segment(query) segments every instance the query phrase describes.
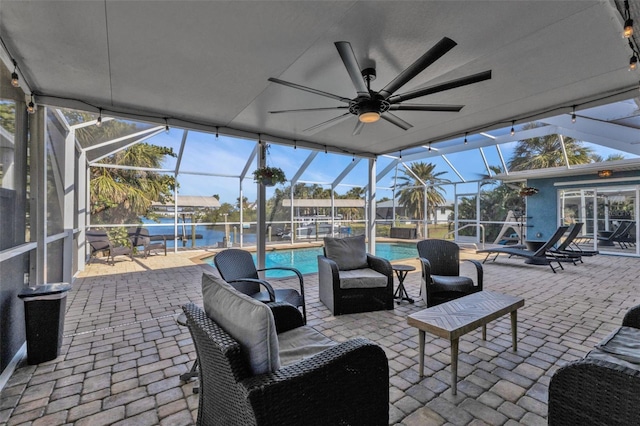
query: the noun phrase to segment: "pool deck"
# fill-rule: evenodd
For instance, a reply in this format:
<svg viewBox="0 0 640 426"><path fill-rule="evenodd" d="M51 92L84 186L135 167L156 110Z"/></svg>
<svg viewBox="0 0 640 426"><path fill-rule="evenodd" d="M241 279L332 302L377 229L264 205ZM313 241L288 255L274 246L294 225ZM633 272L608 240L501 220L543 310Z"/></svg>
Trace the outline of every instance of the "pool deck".
<svg viewBox="0 0 640 426"><path fill-rule="evenodd" d="M403 303L390 310L334 317L318 299L317 274L305 275L305 284L309 324L334 340L343 341L356 336L367 337L382 346L389 360L390 374L390 423L400 425L542 425L546 424L548 384L552 373L564 363L581 357L620 323L628 308L640 303L638 288L640 261L634 258L601 255L585 259L584 265L565 265L565 270L554 274L549 267L525 265L522 259L501 258L484 266L484 289L523 297L526 305L518 311L518 353L511 352L510 321L508 315L489 324L487 341L482 341L480 330L466 334L460 342L458 395L452 395L450 389L450 345L448 341L426 334L425 378L418 375L418 334L416 329L407 325L406 316L426 307L419 297L420 270L410 273L405 282L409 294L417 300L415 304ZM175 323L181 305L190 302L201 304L201 275L204 268L190 258L211 253L183 252L166 256L135 257L134 262L119 256L114 267L98 259L79 275L68 295L62 354L54 360L34 366L24 365L17 369L0 395L0 425L186 425L193 424L197 414L198 396L191 393L194 382L182 383L179 376L191 367L195 354L189 332ZM271 280L278 285L296 287L295 279ZM463 274L474 276L470 262L462 262ZM419 266L416 258L392 263L406 263ZM480 258L472 252L465 251L465 257Z"/></svg>

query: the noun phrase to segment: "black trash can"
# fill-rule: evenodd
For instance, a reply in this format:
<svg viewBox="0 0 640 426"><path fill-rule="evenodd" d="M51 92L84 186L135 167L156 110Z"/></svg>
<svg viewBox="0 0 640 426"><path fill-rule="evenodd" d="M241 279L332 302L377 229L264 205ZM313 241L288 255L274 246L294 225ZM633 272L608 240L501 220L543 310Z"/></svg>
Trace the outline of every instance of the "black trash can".
<svg viewBox="0 0 640 426"><path fill-rule="evenodd" d="M54 359L58 356L62 342L67 291L71 289L71 285L66 283L45 284L37 287L25 287L17 296L24 301L25 313L25 322L27 346L27 356L29 364L37 364Z"/></svg>

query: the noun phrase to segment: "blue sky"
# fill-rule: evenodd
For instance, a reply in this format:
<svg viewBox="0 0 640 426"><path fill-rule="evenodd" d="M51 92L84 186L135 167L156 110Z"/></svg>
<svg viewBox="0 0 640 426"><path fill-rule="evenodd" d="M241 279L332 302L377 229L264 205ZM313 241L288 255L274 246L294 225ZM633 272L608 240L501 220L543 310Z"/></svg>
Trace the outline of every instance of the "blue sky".
<svg viewBox="0 0 640 426"><path fill-rule="evenodd" d="M212 173L223 175L238 176L244 167L255 145L254 141L193 131L189 131L188 137L180 168L181 171ZM235 203L239 195L239 180L234 177L209 176L182 174L178 178L181 195L197 195L210 196L219 193L221 202ZM352 157L329 153L319 153L301 178L302 181L315 182L331 182L353 161ZM310 150L300 148L296 149L272 144L267 160L268 165L282 168L288 178L292 177L310 154ZM475 150L446 155L448 159L466 180L474 180L487 173L479 151ZM342 182L347 185L338 187L337 193L345 193L353 186L363 186L367 185L368 160L362 160ZM172 147L177 154L183 135L182 129L171 129L169 133L163 132L147 141L154 144ZM434 163L437 171L446 171L443 177L459 183L458 178L444 160L438 157L421 160ZM394 171L390 173L378 183L377 198L387 197L391 198L393 194L388 188L393 184ZM256 200L257 188L250 176L255 164L255 159L249 170L248 178L243 181L243 194L251 201ZM495 146L483 149L489 165L501 165ZM605 158L616 151L596 145L584 143ZM515 143L501 145L500 148L506 162L511 157ZM379 172L392 160L390 158L380 157L377 166ZM174 168L177 160L171 157L165 164L165 168ZM273 195L274 188L267 188L267 197Z"/></svg>

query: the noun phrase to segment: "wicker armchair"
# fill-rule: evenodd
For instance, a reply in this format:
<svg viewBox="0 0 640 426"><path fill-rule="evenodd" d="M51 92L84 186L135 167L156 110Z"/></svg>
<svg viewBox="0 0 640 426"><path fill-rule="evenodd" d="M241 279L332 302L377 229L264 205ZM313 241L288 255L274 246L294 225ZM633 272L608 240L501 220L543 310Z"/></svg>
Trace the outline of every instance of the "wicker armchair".
<svg viewBox="0 0 640 426"><path fill-rule="evenodd" d="M321 302L330 309L333 315L393 309L393 270L388 260L366 253L364 236L358 236L341 239L335 238L325 238L324 256L318 256L319 297Z"/></svg>
<svg viewBox="0 0 640 426"><path fill-rule="evenodd" d="M359 338L338 344L316 355L270 373L252 375L239 343L227 333L202 310L193 304L183 306L200 364L200 377L198 425L224 424L229 425L384 425L388 425L389 393L388 363L383 350L378 346L365 339ZM298 310L287 304L274 304L272 309L278 332L301 326L303 320Z"/></svg>
<svg viewBox="0 0 640 426"><path fill-rule="evenodd" d="M422 266L422 282L421 293L428 308L483 290L483 271L482 264L475 260L468 260L475 265L477 273L476 286L471 278L460 275L460 249L458 245L450 241L435 239L429 239L418 242L417 248Z"/></svg>
<svg viewBox="0 0 640 426"><path fill-rule="evenodd" d="M305 325L307 320L304 292L304 283L302 275L297 269L288 267L276 267L260 269L256 269L253 259L250 253L244 250L234 249L228 249L220 252L214 256L214 263L221 277L239 291L263 302L286 302L300 308L301 306ZM268 282L259 278L258 272L269 270L287 270L295 273L299 281L300 291L293 289L274 289L272 285ZM260 291L261 286L265 287L266 291Z"/></svg>
<svg viewBox="0 0 640 426"><path fill-rule="evenodd" d="M549 387L548 418L549 425L627 425L638 424L640 417L640 305L630 309L624 318L621 326L602 342L583 359L571 362L557 370L551 380Z"/></svg>

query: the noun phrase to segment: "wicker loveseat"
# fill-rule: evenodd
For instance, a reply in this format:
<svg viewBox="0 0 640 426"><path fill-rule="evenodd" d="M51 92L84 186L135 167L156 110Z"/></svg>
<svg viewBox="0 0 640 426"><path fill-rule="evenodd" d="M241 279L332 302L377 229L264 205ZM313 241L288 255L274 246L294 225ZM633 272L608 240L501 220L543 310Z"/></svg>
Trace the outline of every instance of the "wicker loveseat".
<svg viewBox="0 0 640 426"><path fill-rule="evenodd" d="M389 404L389 374L387 357L380 347L361 337L341 343L333 342L310 327L304 326L301 311L286 303L262 303L239 292L219 278L204 273L203 278L203 302L205 311L193 304L183 306L188 326L194 341L200 367L198 425L325 425L330 424L353 425L387 425Z"/></svg>
<svg viewBox="0 0 640 426"><path fill-rule="evenodd" d="M548 419L550 426L561 425L631 425L640 423L640 304L628 311L623 320L622 326L614 331L581 360L571 362L557 370L552 378L549 386Z"/></svg>

